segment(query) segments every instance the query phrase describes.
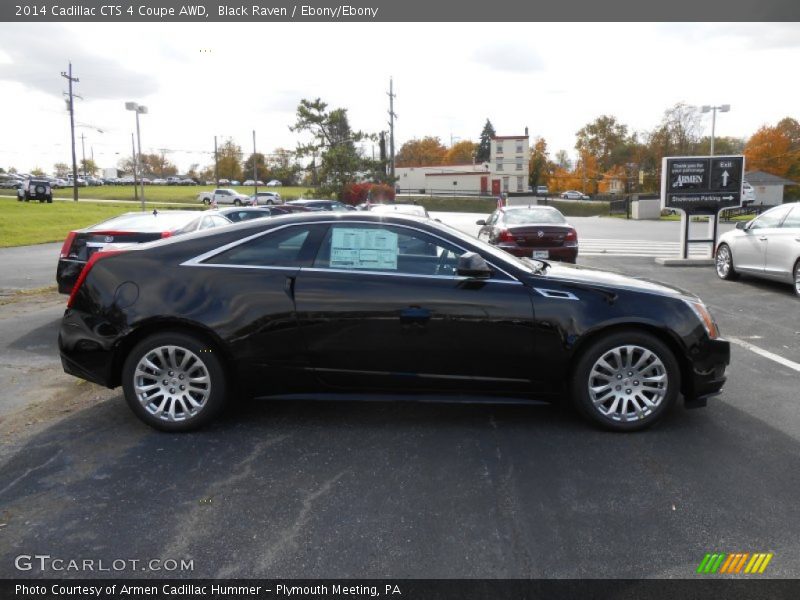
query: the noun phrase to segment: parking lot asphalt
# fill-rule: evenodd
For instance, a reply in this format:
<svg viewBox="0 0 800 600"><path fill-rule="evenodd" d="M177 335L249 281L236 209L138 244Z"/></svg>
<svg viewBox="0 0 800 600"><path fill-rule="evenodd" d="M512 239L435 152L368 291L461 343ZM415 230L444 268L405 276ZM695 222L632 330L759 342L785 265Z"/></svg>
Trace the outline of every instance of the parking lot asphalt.
<svg viewBox="0 0 800 600"><path fill-rule="evenodd" d="M80 383L56 371L54 346L61 307L55 294L50 304L0 305L0 361L33 364L47 370L20 377L27 386L26 402L2 400L0 412L0 577L20 576L13 563L16 555L42 553L66 559L193 559L192 572L122 571L122 576L265 577L616 577L691 577L706 552L773 552L766 577L800 577L800 541L795 528L800 516L800 404L798 371L738 344L733 346L729 380L721 396L702 409L675 408L655 428L636 434L613 434L597 430L565 410L553 407L351 402L244 402L206 430L184 435L159 434L139 422L126 407L120 392ZM667 268L644 258L587 257L578 262L662 280L699 293L711 307L724 334L800 363L798 304L789 287L746 279L733 283L719 281L710 268ZM33 571L22 575L58 577L66 573ZM8 396L7 375L0 373L0 389Z"/></svg>

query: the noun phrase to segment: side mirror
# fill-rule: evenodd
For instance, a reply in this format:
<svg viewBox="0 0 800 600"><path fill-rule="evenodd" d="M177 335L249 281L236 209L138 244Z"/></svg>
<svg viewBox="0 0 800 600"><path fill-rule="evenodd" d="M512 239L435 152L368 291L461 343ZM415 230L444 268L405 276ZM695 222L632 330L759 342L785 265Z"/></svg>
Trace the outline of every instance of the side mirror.
<svg viewBox="0 0 800 600"><path fill-rule="evenodd" d="M484 226L486 225L486 221L483 219L481 219L476 221L476 225Z"/></svg>
<svg viewBox="0 0 800 600"><path fill-rule="evenodd" d="M466 252L458 258L456 273L460 276L480 278L487 278L491 276L491 270L482 256L474 252Z"/></svg>
<svg viewBox="0 0 800 600"><path fill-rule="evenodd" d="M742 230L746 230L749 223L749 220L748 222L742 221L738 221L735 226L736 229Z"/></svg>

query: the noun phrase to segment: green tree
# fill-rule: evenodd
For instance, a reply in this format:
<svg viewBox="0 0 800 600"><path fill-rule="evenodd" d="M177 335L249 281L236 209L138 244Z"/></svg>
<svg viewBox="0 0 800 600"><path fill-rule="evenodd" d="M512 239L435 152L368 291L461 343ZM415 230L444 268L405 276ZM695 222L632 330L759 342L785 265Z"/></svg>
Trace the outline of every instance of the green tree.
<svg viewBox="0 0 800 600"><path fill-rule="evenodd" d="M150 177L163 178L177 175L177 167L166 158L166 153L162 152L157 154L141 154L141 175L144 177Z"/></svg>
<svg viewBox="0 0 800 600"><path fill-rule="evenodd" d="M618 122L615 117L608 115L602 115L586 125L577 132L577 139L575 147L581 156L590 155L596 159L599 170L605 171L625 160L623 156L628 139L628 133L627 126Z"/></svg>
<svg viewBox="0 0 800 600"><path fill-rule="evenodd" d="M490 161L491 145L492 138L496 136L496 132L488 117L480 135L478 146L476 153L476 163L482 163Z"/></svg>
<svg viewBox="0 0 800 600"><path fill-rule="evenodd" d="M79 164L79 174L83 175L84 174L88 176L94 176L100 168L93 160L89 159L82 159Z"/></svg>
<svg viewBox="0 0 800 600"><path fill-rule="evenodd" d="M549 165L547 146L546 141L540 137L536 139L530 155L529 166L529 186L545 185L551 175Z"/></svg>
<svg viewBox="0 0 800 600"><path fill-rule="evenodd" d="M297 157L312 157L312 168L321 193L334 195L341 198L345 184L356 181L360 174L372 171L372 161L360 156L356 148L355 143L372 137L360 131L353 131L350 126L346 109L342 108L328 110L328 105L319 98L312 101L303 98L297 108L295 125L290 127L290 131L310 134L312 141L297 146Z"/></svg>
<svg viewBox="0 0 800 600"><path fill-rule="evenodd" d="M557 152L555 156L554 164L561 169L568 171L572 168L572 162L569 156L567 151L562 149Z"/></svg>
<svg viewBox="0 0 800 600"><path fill-rule="evenodd" d="M43 177L45 174L44 170L39 167L34 167L30 172L31 175L38 177Z"/></svg>
<svg viewBox="0 0 800 600"><path fill-rule="evenodd" d="M67 164L62 162L54 163L54 173L56 177L60 178L64 178L68 176L71 172L71 168Z"/></svg>
<svg viewBox="0 0 800 600"><path fill-rule="evenodd" d="M237 180L242 180L242 173L241 158L242 154L241 147L234 143L232 139L229 138L218 147L217 160L217 171L220 179Z"/></svg>
<svg viewBox="0 0 800 600"><path fill-rule="evenodd" d="M302 170L300 165L296 160L292 151L282 148L277 148L268 158L266 163L267 171L264 181L275 179L279 180L284 185L296 185L298 173Z"/></svg>
<svg viewBox="0 0 800 600"><path fill-rule="evenodd" d="M264 154L260 153L252 153L245 161L243 168L243 177L246 179L251 179L254 175L254 166L255 168L255 179L263 181L267 181L269 177L269 172Z"/></svg>

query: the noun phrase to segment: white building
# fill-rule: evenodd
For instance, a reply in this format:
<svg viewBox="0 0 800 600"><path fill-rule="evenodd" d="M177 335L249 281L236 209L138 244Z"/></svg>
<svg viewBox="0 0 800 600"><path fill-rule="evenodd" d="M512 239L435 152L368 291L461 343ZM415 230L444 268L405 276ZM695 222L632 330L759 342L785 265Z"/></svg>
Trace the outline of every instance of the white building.
<svg viewBox="0 0 800 600"><path fill-rule="evenodd" d="M488 163L461 165L443 165L419 167L402 167L394 169L397 177L396 188L406 193L444 194L453 193L480 194L497 196L502 193L513 194L527 192L529 170L530 148L528 135L515 136L496 136L491 140L490 159Z"/></svg>
<svg viewBox="0 0 800 600"><path fill-rule="evenodd" d="M789 185L797 185L796 182L761 171L752 171L746 173L744 179L754 188L755 198L754 204L765 205L778 205L783 203L784 195L784 186Z"/></svg>

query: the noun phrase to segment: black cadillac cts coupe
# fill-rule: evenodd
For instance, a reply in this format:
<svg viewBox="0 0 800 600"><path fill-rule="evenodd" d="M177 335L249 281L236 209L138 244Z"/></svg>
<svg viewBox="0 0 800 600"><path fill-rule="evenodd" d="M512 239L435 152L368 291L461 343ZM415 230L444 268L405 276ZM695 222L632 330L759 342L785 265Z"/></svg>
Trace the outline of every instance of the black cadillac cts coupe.
<svg viewBox="0 0 800 600"><path fill-rule="evenodd" d="M130 408L147 424L165 431L186 431L210 422L231 398L243 395L289 399L336 398L556 402L569 397L583 414L609 429L631 431L656 422L681 394L689 406L700 406L723 386L730 349L705 306L696 296L656 283L595 270L519 258L434 221L363 213L305 213L260 220L94 254L75 283L58 337L65 372L112 388L121 385Z"/></svg>

